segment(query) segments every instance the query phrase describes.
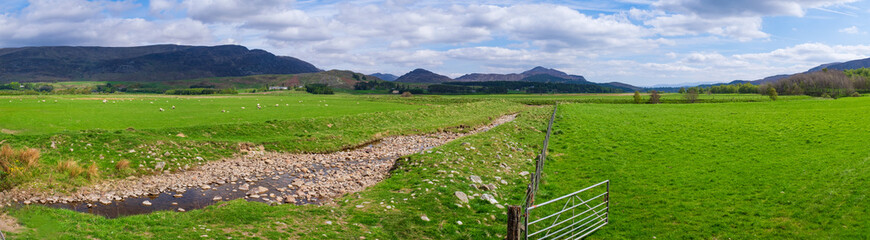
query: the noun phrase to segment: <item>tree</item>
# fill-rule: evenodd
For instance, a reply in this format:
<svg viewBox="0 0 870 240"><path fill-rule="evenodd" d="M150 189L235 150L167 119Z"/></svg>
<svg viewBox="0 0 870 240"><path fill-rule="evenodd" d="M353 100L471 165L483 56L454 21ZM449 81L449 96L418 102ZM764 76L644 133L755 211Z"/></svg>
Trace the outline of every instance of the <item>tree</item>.
<svg viewBox="0 0 870 240"><path fill-rule="evenodd" d="M698 91L694 88L690 88L686 94L685 93L684 97L688 103L695 103L698 99L698 95L699 97Z"/></svg>
<svg viewBox="0 0 870 240"><path fill-rule="evenodd" d="M640 104L642 102L642 98L639 92L637 91L635 91L634 94L634 101L636 104Z"/></svg>
<svg viewBox="0 0 870 240"><path fill-rule="evenodd" d="M660 97L661 97L657 91L653 90L651 93L649 101L650 104L659 104L660 102Z"/></svg>
<svg viewBox="0 0 870 240"><path fill-rule="evenodd" d="M685 87L681 87L678 92L678 93L682 94L686 93L686 91Z"/></svg>
<svg viewBox="0 0 870 240"><path fill-rule="evenodd" d="M768 92L768 96L769 96L771 100L776 101L778 97L778 94L775 88L773 87L769 87Z"/></svg>

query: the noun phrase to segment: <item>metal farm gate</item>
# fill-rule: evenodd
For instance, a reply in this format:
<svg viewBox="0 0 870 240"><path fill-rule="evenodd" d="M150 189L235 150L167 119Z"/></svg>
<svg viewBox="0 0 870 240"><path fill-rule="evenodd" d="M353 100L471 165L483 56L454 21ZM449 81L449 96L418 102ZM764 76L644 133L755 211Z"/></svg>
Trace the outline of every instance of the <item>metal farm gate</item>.
<svg viewBox="0 0 870 240"><path fill-rule="evenodd" d="M508 213L508 232L507 239L511 240L528 239L580 239L585 237L609 223L610 181L606 180L566 195L555 198L539 204L535 204L535 197L540 181L553 124L558 105L556 105L551 116L544 141L542 150L536 162L535 173L531 175L523 206L509 206Z"/></svg>

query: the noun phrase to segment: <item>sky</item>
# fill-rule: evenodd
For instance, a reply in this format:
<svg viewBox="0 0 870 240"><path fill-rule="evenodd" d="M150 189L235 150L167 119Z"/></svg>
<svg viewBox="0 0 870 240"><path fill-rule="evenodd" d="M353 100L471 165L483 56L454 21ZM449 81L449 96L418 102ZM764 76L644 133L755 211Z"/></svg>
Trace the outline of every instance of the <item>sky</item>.
<svg viewBox="0 0 870 240"><path fill-rule="evenodd" d="M302 59L322 69L340 69L366 73L380 72L401 75L419 67L454 78L469 73L515 73L541 66L583 76L594 82L622 82L640 86L667 84L723 82L734 80L753 80L773 75L802 72L819 64L870 58L870 0L668 0L506 1L472 0L468 1L360 0L347 1L215 0L4 0L0 2L0 48L32 46L135 46L157 44L211 45L235 44Z"/></svg>

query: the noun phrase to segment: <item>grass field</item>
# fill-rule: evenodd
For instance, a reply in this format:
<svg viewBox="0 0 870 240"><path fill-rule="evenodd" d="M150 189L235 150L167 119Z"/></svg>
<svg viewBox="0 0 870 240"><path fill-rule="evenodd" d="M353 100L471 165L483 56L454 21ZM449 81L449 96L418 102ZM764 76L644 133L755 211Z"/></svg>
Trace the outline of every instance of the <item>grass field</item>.
<svg viewBox="0 0 870 240"><path fill-rule="evenodd" d="M341 116L372 112L383 112L420 109L420 106L385 102L378 102L346 96L321 96L306 94L270 94L268 95L223 95L196 97L185 97L154 95L124 95L42 96L0 97L0 124L0 128L20 134L35 134L94 129L115 130L130 128L145 129L259 122L278 119L282 120ZM257 109L258 103L263 109Z"/></svg>
<svg viewBox="0 0 870 240"><path fill-rule="evenodd" d="M651 106L574 104L561 105L554 129L556 133L551 142L551 157L544 175L546 181L539 196L543 199L552 198L607 179L611 180L612 208L610 224L591 236L595 239L648 239L654 236L661 239L867 239L870 234L870 147L870 98L846 98L837 100L818 100L763 103L737 103Z"/></svg>
<svg viewBox="0 0 870 240"><path fill-rule="evenodd" d="M130 154L127 149L169 151L176 164L196 164L189 156L203 156L211 161L238 151L232 147L239 142L252 142L276 151L330 151L365 142L378 136L437 131L460 125L481 125L494 116L520 111L517 121L458 140L430 151L401 158L390 177L365 191L345 196L326 206L270 206L261 203L236 200L185 213L163 212L112 219L69 211L36 206L2 209L28 229L13 235L20 239L66 238L120 238L124 239L209 238L389 239L504 239L506 211L477 197L463 205L453 194L461 190L469 195L492 193L501 205L521 204L528 177L518 173L533 170L533 159L539 150L551 108L526 106L522 103L581 102L597 98L589 95L423 96L410 98L340 95L325 97L302 95L273 96L282 99L307 98L350 103L376 101L384 107L311 118L305 116L270 119L254 117L238 122L131 130L119 123L114 130L89 130L37 134L5 135L7 141L19 146L36 146L46 152L43 166L53 166L52 162L69 156L84 161L105 156L106 178L125 177L111 171L111 159L130 158L150 168L155 161L144 154ZM596 239L674 239L678 238L741 239L864 239L870 237L868 189L870 152L870 97L827 100L796 97L774 102L746 95L735 95L730 98L757 99L764 102L647 105L570 103L560 105L538 201L559 196L606 179L612 180L611 223L589 237ZM508 182L492 192L471 188L470 175L480 176L484 183ZM20 182L45 189L48 171L35 171ZM70 183L59 188L88 184L88 179L53 179ZM604 102L613 103L632 96L598 96ZM56 150L48 146L52 140L60 143Z"/></svg>

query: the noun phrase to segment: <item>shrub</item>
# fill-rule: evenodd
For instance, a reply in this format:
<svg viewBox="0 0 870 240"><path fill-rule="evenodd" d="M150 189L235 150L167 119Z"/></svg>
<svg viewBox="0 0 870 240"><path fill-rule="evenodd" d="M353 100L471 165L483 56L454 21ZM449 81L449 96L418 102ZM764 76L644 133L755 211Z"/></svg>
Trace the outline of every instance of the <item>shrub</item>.
<svg viewBox="0 0 870 240"><path fill-rule="evenodd" d="M87 169L85 173L89 179L93 179L99 176L99 170L96 163L92 162L90 166Z"/></svg>
<svg viewBox="0 0 870 240"><path fill-rule="evenodd" d="M406 91L407 92L403 92L401 96L404 97L411 97L414 95L410 92Z"/></svg>
<svg viewBox="0 0 870 240"><path fill-rule="evenodd" d="M2 166L4 171L8 171L14 163L13 161L16 159L16 152L8 145L3 145L1 146L0 147L0 166Z"/></svg>
<svg viewBox="0 0 870 240"><path fill-rule="evenodd" d="M770 87L767 94L770 98L771 100L776 101L778 97L778 93L777 93L775 88L771 87Z"/></svg>
<svg viewBox="0 0 870 240"><path fill-rule="evenodd" d="M861 94L857 92L852 92L850 96L853 97L861 97Z"/></svg>
<svg viewBox="0 0 870 240"><path fill-rule="evenodd" d="M634 97L634 103L639 104L642 102L642 98L639 92L637 91L635 91L634 94L633 99Z"/></svg>
<svg viewBox="0 0 870 240"><path fill-rule="evenodd" d="M654 89L651 93L650 98L648 103L651 104L659 104L660 102L661 95L655 90Z"/></svg>
<svg viewBox="0 0 870 240"><path fill-rule="evenodd" d="M691 88L685 93L684 97L688 103L695 103L698 99L699 95L697 89L693 88Z"/></svg>
<svg viewBox="0 0 870 240"><path fill-rule="evenodd" d="M57 169L62 172L68 172L70 176L71 177L75 177L81 174L84 170L79 166L78 162L77 162L73 160L65 160L67 161L62 161L58 163Z"/></svg>
<svg viewBox="0 0 870 240"><path fill-rule="evenodd" d="M332 88L325 84L306 84L305 87L306 91L313 94L334 94L334 92Z"/></svg>
<svg viewBox="0 0 870 240"><path fill-rule="evenodd" d="M118 170L125 170L129 168L130 162L130 161L126 159L122 159L116 163L115 168Z"/></svg>
<svg viewBox="0 0 870 240"><path fill-rule="evenodd" d="M27 148L27 149L21 152L19 156L20 161L23 163L28 167L32 167L37 165L40 156L40 152L38 149L32 148Z"/></svg>

